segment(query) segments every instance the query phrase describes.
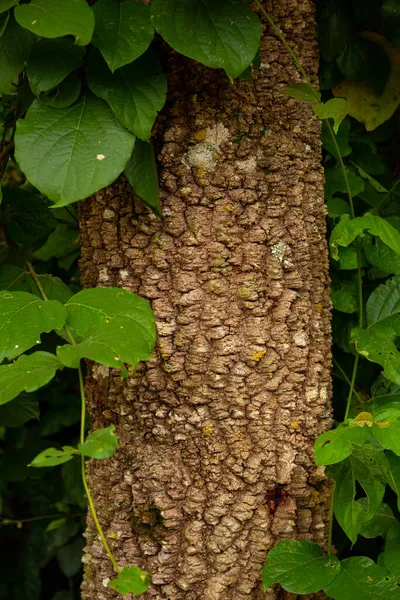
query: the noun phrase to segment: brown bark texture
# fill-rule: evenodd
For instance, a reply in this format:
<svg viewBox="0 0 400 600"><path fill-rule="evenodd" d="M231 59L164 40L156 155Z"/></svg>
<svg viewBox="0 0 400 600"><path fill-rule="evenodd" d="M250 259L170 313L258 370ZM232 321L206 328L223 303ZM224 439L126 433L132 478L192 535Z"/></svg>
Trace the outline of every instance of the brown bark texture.
<svg viewBox="0 0 400 600"><path fill-rule="evenodd" d="M82 270L83 286L121 286L150 299L156 318L159 341L154 358L123 382L118 371L93 365L87 384L89 411L95 428L116 424L120 445L114 458L90 462L90 484L100 519L119 565L137 565L151 573L152 587L142 596L146 600L246 600L294 597L277 588L263 594L260 578L267 551L279 540L295 538L327 541L329 485L313 460L314 439L331 426L330 393L330 306L319 123L309 106L283 96L283 86L299 79L287 52L268 26L264 26L260 66L251 85L242 79L231 84L226 76L166 50L163 58L169 79L169 96L155 133L164 217L159 221L131 192L123 179L81 204ZM312 79L316 80L318 63L313 3L309 0L281 0L265 5L285 33ZM108 600L118 596L105 586L114 573L89 515L88 522L83 599Z"/></svg>

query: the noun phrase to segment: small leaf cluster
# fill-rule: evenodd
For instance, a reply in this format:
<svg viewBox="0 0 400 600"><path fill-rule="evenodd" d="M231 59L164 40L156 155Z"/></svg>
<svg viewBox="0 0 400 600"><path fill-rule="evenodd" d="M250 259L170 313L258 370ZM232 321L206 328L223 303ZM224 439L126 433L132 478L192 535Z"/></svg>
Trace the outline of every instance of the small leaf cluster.
<svg viewBox="0 0 400 600"><path fill-rule="evenodd" d="M321 93L314 89L309 82L289 86L285 91L288 96L312 104L314 112L322 119L322 139L325 173L325 199L327 204L333 304L333 357L335 428L319 436L315 444L315 462L333 482L330 529L327 554L314 542L300 540L279 542L269 553L263 571L264 590L277 582L287 591L297 594L309 594L323 590L326 596L339 600L354 598L400 598L400 355L398 343L400 336L400 219L398 156L393 145L400 129L400 123L388 98L397 67L393 64L393 53L399 52L388 45L399 45L400 22L395 3L330 0L319 4L320 47L322 56L320 77ZM362 89L368 102L377 102L377 106L366 109L358 100ZM376 37L376 28L388 35L382 44ZM332 554L332 535L340 556Z"/></svg>

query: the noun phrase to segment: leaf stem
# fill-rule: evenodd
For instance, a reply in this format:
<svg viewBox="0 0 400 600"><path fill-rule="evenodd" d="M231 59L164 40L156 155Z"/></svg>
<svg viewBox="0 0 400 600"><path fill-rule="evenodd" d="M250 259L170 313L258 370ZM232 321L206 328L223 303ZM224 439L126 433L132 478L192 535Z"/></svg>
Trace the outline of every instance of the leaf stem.
<svg viewBox="0 0 400 600"><path fill-rule="evenodd" d="M336 367L340 372L343 378L351 388L351 381L341 366L335 358L333 358L333 362ZM360 403L362 402L361 398L358 393L356 389L354 389L353 392L354 394L357 398Z"/></svg>
<svg viewBox="0 0 400 600"><path fill-rule="evenodd" d="M395 181L395 182L392 186L387 192L382 199L378 204L371 212L373 214L377 214L386 201L390 194L392 194L400 183L400 178Z"/></svg>
<svg viewBox="0 0 400 600"><path fill-rule="evenodd" d="M34 270L34 269L30 261L26 261L26 265L32 278L36 284L42 296L45 301L48 301L49 299L45 292L43 287L38 276Z"/></svg>
<svg viewBox="0 0 400 600"><path fill-rule="evenodd" d="M51 515L45 515L33 517L22 519L0 519L0 525L17 525L20 523L28 523L43 520L52 520L58 518L64 518L66 519L74 517L81 517L84 513L58 513Z"/></svg>
<svg viewBox="0 0 400 600"><path fill-rule="evenodd" d="M97 530L107 554L111 562L116 573L119 574L120 570L110 548L102 528L99 521L92 496L87 482L85 466L85 459L84 455L81 455L81 474L84 487L93 519ZM84 444L85 436L86 400L83 376L81 365L80 362L78 368L81 399L81 417L80 438L80 442Z"/></svg>

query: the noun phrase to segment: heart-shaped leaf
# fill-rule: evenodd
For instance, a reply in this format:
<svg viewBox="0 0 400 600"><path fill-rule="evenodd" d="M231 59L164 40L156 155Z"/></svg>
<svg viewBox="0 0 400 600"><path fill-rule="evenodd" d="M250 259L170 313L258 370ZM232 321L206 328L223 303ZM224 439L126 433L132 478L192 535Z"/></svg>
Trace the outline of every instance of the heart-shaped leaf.
<svg viewBox="0 0 400 600"><path fill-rule="evenodd" d="M82 98L73 105L63 109L54 109L34 100L25 118L18 121L15 141L16 149L15 153L19 165L32 184L60 206L83 199L112 183L123 170L132 153L135 138L119 124L108 105L96 96L89 95ZM35 152L31 152L31 147L35 147Z"/></svg>
<svg viewBox="0 0 400 600"><path fill-rule="evenodd" d="M122 595L132 593L135 595L143 594L148 588L151 582L149 574L137 567L123 567L118 576L118 577L108 582L108 587Z"/></svg>
<svg viewBox="0 0 400 600"><path fill-rule="evenodd" d="M313 105L313 109L315 113L321 120L333 118L334 124L333 129L337 135L339 127L343 120L346 116L348 112L348 105L347 101L341 98L335 98L331 99L325 103L320 103Z"/></svg>
<svg viewBox="0 0 400 600"><path fill-rule="evenodd" d="M129 183L132 187L136 195L148 205L152 208L155 214L160 217L162 216L162 210L159 195L158 174L154 155L153 148L150 142L144 142L137 140L131 157L126 166L124 173Z"/></svg>
<svg viewBox="0 0 400 600"><path fill-rule="evenodd" d="M61 329L64 325L66 317L66 309L57 301L46 301L32 294L24 292L14 292L2 291L0 295L0 363L6 358L10 360L21 354L33 346L40 342L40 334L49 332L55 329Z"/></svg>
<svg viewBox="0 0 400 600"><path fill-rule="evenodd" d="M261 31L260 22L256 14L251 10L250 5L246 0L231 0L227 2L223 0L153 0L151 10L156 30L175 50L212 68L223 68L231 79L239 76L251 63L259 48Z"/></svg>
<svg viewBox="0 0 400 600"><path fill-rule="evenodd" d="M93 12L85 0L40 0L36 0L29 4L22 4L15 8L15 16L19 24L39 36L47 38L56 38L69 35L74 35L77 45L84 46L88 44L91 40L94 28L94 17Z"/></svg>
<svg viewBox="0 0 400 600"><path fill-rule="evenodd" d="M87 74L88 83L91 91L107 102L111 107L121 124L142 140L150 139L152 127L158 113L164 105L166 99L167 85L166 77L163 73L159 63L149 51L133 63L119 69L112 74L98 51L92 51L89 56Z"/></svg>
<svg viewBox="0 0 400 600"><path fill-rule="evenodd" d="M121 67L135 60L147 50L154 36L154 29L150 19L150 8L138 0L126 0L122 3L118 0L98 0L93 7L96 20L96 25L92 42L94 46L98 47L112 72Z"/></svg>
<svg viewBox="0 0 400 600"><path fill-rule="evenodd" d="M82 455L98 459L105 459L110 457L114 454L118 444L118 438L115 432L115 426L111 424L108 428L95 430L88 435L84 443L78 444L78 449Z"/></svg>
<svg viewBox="0 0 400 600"><path fill-rule="evenodd" d="M4 404L16 397L22 392L32 392L47 384L54 376L57 370L64 368L55 355L45 352L36 352L32 354L22 356L16 361L8 365L4 365L0 366L0 404Z"/></svg>
<svg viewBox="0 0 400 600"><path fill-rule="evenodd" d="M285 540L277 544L267 555L267 562L263 569L262 576L263 587L265 592L273 583L278 583L287 591L297 594L307 594L316 592L330 583L340 570L339 560L334 556L326 556L318 545L310 541L291 541Z"/></svg>
<svg viewBox="0 0 400 600"><path fill-rule="evenodd" d="M400 597L400 588L395 580L385 568L376 564L370 559L366 557L351 557L341 561L341 568L339 573L335 579L324 590L329 597L335 600L353 600L357 599L380 600L398 600Z"/></svg>

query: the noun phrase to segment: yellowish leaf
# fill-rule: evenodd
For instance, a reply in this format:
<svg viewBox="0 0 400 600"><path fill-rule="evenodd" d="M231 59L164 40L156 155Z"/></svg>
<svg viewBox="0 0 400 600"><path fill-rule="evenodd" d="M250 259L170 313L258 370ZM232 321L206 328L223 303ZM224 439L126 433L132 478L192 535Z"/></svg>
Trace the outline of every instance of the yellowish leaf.
<svg viewBox="0 0 400 600"><path fill-rule="evenodd" d="M396 48L382 36L372 32L365 32L360 34L367 39L371 40L383 48L390 60L391 64L391 71L385 88L382 94L378 95L368 86L366 82L356 82L349 80L345 80L332 90L336 97L343 97L347 99L349 106L349 114L361 122L365 124L367 131L372 131L391 117L400 103L400 48Z"/></svg>

